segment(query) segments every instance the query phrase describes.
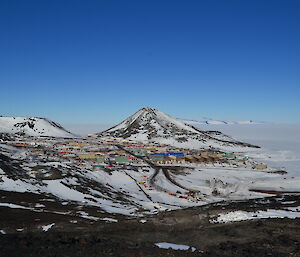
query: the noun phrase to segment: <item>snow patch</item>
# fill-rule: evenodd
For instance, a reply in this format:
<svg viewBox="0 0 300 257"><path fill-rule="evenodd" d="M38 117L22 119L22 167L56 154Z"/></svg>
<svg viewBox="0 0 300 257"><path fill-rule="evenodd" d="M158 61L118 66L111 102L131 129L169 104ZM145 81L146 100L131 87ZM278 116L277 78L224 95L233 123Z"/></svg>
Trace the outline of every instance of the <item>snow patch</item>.
<svg viewBox="0 0 300 257"><path fill-rule="evenodd" d="M165 249L170 249L168 248L175 250L191 250L192 252L196 251L196 248L195 247L191 247L186 245L178 244L169 243L165 242L159 242L161 243L156 243L154 244L160 248Z"/></svg>
<svg viewBox="0 0 300 257"><path fill-rule="evenodd" d="M101 218L98 220L101 220L109 222L118 222L118 220L117 219L109 218Z"/></svg>
<svg viewBox="0 0 300 257"><path fill-rule="evenodd" d="M293 219L298 218L300 217L300 212L293 210L295 209L287 210L283 210L269 209L265 211L250 212L242 211L237 211L231 212L224 214L219 214L219 216L215 219L211 219L210 222L213 223L224 223L242 221L256 219L278 218L289 218Z"/></svg>
<svg viewBox="0 0 300 257"><path fill-rule="evenodd" d="M42 226L42 230L45 232L46 232L50 229L56 224L54 223L48 225Z"/></svg>

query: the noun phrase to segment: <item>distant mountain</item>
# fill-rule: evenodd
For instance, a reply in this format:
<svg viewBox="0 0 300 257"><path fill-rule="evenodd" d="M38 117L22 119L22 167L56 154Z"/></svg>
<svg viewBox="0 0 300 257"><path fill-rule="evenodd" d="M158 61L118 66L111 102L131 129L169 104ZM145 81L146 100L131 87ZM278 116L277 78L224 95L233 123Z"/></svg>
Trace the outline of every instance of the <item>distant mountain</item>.
<svg viewBox="0 0 300 257"><path fill-rule="evenodd" d="M127 139L145 142L156 142L161 144L165 144L177 147L196 149L203 148L212 148L227 149L251 147L255 147L255 146L234 140L230 137L225 135L220 132L212 131L202 131L189 124L187 124L182 121L172 117L156 109L147 107L141 109L137 112L119 124L105 131L98 133L98 135L103 137L108 136L127 138Z"/></svg>
<svg viewBox="0 0 300 257"><path fill-rule="evenodd" d="M21 135L32 136L38 136L61 137L67 137L65 138L75 137L75 135L65 129L59 124L49 120L45 118L29 117L0 117L0 133L5 133Z"/></svg>
<svg viewBox="0 0 300 257"><path fill-rule="evenodd" d="M224 124L228 125L241 124L239 125L256 124L262 124L262 122L258 122L250 120L240 121L234 121L222 120L218 120L207 118L202 118L198 119L178 119L188 125L196 126L209 125L224 125Z"/></svg>

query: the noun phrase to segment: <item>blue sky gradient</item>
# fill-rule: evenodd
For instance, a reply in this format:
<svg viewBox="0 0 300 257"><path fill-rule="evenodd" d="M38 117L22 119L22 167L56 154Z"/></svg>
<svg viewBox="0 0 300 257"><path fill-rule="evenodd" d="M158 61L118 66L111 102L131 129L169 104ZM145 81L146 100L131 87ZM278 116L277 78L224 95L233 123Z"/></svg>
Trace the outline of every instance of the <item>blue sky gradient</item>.
<svg viewBox="0 0 300 257"><path fill-rule="evenodd" d="M176 117L190 118L205 117L239 120L247 119L278 122L300 123L300 1L284 1L268 0L252 1L179 1L175 0L129 1L59 1L16 1L2 0L0 4L0 80L1 91L0 115L19 116L42 116L64 123L117 123L145 105L157 108Z"/></svg>

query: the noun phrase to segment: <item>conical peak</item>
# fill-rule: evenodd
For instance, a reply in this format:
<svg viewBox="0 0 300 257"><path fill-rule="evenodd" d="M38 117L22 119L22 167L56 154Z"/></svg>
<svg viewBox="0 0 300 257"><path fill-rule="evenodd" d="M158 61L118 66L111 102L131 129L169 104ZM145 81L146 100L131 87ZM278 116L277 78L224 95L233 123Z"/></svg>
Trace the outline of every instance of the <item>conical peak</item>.
<svg viewBox="0 0 300 257"><path fill-rule="evenodd" d="M147 112L151 111L149 112L158 111L156 109L149 107L144 107L140 110L143 111L149 111Z"/></svg>
<svg viewBox="0 0 300 257"><path fill-rule="evenodd" d="M243 146L240 142L223 139L223 136L213 136L207 132L201 131L157 109L149 107L143 107L125 120L113 127L98 134L103 137L119 137L137 141L163 144L168 145L191 148L193 149L208 148L214 147L215 148L231 147L236 145Z"/></svg>
<svg viewBox="0 0 300 257"><path fill-rule="evenodd" d="M123 137L124 135L127 137L131 136L130 132L132 135L140 133L144 135L144 137L147 132L153 136L153 131L163 131L162 133L168 134L169 136L179 131L182 133L182 131L186 131L188 133L199 133L195 129L183 123L175 118L156 109L149 107L144 107L135 113L119 124L105 131L107 133L113 133L113 136ZM148 128L148 132L146 131Z"/></svg>

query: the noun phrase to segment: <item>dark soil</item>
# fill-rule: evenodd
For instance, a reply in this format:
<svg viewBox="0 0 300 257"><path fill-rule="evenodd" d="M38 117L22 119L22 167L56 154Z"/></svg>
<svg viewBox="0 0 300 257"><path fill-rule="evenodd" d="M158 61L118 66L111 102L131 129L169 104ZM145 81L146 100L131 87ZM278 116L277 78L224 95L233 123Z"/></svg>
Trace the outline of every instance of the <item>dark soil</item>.
<svg viewBox="0 0 300 257"><path fill-rule="evenodd" d="M42 212L34 212L30 210L0 207L0 230L4 230L7 234L0 234L0 257L35 257L39 256L48 257L99 257L114 256L127 257L194 256L234 256L238 257L285 256L300 256L300 219L265 219L222 224L213 224L208 222L210 216L220 213L233 210L245 210L252 211L285 206L299 206L299 195L288 195L228 203L224 202L182 210L166 212L141 218L130 218L118 215L113 216L103 213L96 208L79 206L71 202L64 206L58 199L48 199L44 196L27 193L15 193L1 191L2 202L9 202L29 207L36 203L41 203L46 206ZM159 242L164 242L188 245L196 248L196 252L165 249L161 249L154 245ZM109 223L102 220L96 221L88 220L78 216L77 211L83 211L92 216L117 218L117 223ZM50 224L55 223L53 227L46 232L42 231L41 226ZM148 220L144 223L140 223L141 219Z"/></svg>
<svg viewBox="0 0 300 257"><path fill-rule="evenodd" d="M254 257L267 256L300 256L300 220L276 219L272 220L260 220L237 223L216 225L205 227L198 227L186 230L181 227L170 227L170 231L160 231L159 227L151 226L135 225L126 227L126 224L110 225L102 229L78 232L59 232L53 231L33 233L24 233L4 235L0 236L0 256L6 257L47 256L56 257L60 256L71 257L95 256L99 257L106 256L140 257L169 256L244 256ZM190 251L177 251L169 249L160 249L153 244L164 241L178 243L194 245L198 250L194 252Z"/></svg>

